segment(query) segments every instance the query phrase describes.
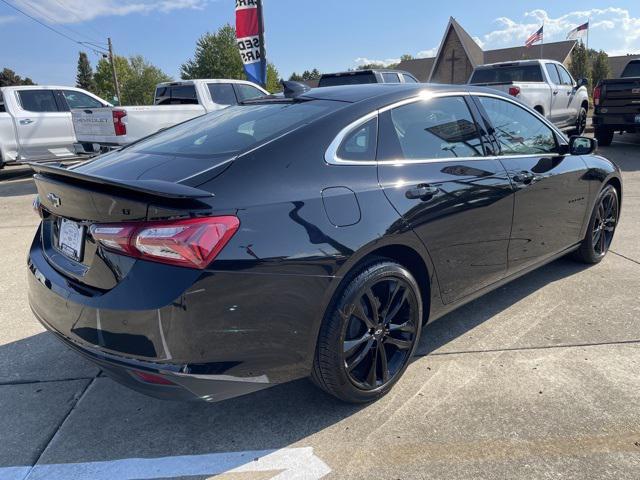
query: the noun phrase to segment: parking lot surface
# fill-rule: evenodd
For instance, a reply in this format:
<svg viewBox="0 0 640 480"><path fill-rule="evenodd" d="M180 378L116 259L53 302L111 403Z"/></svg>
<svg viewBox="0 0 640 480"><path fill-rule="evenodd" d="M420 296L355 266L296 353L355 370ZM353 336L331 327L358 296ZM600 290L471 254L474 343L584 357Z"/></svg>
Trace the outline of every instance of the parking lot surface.
<svg viewBox="0 0 640 480"><path fill-rule="evenodd" d="M390 394L372 405L356 406L341 404L303 380L218 404L172 403L148 398L119 386L45 332L32 315L27 304L25 255L39 220L30 208L35 189L27 170L14 167L0 172L0 227L2 295L0 323L0 479L209 479L314 479L319 478L354 479L629 479L640 478L640 240L640 137L625 135L600 152L620 165L625 179L621 221L610 253L601 264L589 267L562 258L457 310L424 329L418 355Z"/></svg>

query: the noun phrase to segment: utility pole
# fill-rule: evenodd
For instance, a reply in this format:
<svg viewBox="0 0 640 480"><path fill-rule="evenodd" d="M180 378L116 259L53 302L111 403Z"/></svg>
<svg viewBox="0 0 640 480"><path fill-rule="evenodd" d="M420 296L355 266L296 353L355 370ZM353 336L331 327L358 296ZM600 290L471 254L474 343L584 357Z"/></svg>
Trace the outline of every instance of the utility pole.
<svg viewBox="0 0 640 480"><path fill-rule="evenodd" d="M113 53L113 48L111 39L109 36L108 41L108 49L109 61L111 65L115 90L116 95L118 100L118 104L121 105L122 103L120 88L118 80L116 68L115 61Z"/></svg>

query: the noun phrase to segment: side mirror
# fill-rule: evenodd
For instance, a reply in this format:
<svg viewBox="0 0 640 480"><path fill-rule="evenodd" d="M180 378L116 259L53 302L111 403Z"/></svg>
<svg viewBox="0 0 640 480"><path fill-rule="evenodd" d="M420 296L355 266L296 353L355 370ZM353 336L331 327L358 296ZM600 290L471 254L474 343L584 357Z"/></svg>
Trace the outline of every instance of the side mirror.
<svg viewBox="0 0 640 480"><path fill-rule="evenodd" d="M597 140L588 137L578 136L573 136L570 138L569 149L569 153L572 155L588 155L596 151L598 146Z"/></svg>
<svg viewBox="0 0 640 480"><path fill-rule="evenodd" d="M579 88L585 86L585 87L588 86L588 79L584 78L582 78L577 80L577 88Z"/></svg>

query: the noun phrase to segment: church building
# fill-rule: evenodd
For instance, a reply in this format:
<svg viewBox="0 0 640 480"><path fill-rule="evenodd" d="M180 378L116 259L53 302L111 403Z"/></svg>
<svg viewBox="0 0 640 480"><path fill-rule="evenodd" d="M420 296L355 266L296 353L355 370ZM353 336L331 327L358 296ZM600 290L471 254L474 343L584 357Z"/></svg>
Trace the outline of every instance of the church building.
<svg viewBox="0 0 640 480"><path fill-rule="evenodd" d="M570 40L534 45L528 48L523 46L490 50L483 50L452 16L451 16L436 56L431 58L422 58L402 61L397 68L411 73L421 82L460 84L466 83L475 67L482 64L544 58L560 62L568 67L571 60L571 53L577 42L576 40ZM628 55L619 57L609 57L612 76L619 76L622 70L628 61L635 58L640 58L640 55Z"/></svg>

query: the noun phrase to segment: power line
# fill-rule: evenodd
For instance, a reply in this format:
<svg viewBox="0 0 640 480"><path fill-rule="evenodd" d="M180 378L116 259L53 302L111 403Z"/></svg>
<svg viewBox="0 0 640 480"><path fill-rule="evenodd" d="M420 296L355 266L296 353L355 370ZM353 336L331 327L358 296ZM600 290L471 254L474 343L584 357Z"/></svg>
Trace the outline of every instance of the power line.
<svg viewBox="0 0 640 480"><path fill-rule="evenodd" d="M94 47L103 50L104 52L108 52L105 48L89 42L80 41L58 30L24 11L10 3L6 0L0 0L4 4L15 10L51 31L59 35L76 44L84 46L90 45ZM98 53L95 49L96 53Z"/></svg>
<svg viewBox="0 0 640 480"><path fill-rule="evenodd" d="M56 3L66 12L70 14L77 20L80 22L82 21L82 18L75 12L70 8L64 4L63 4L61 0L55 0ZM93 33L97 34L98 38L107 37L107 35L101 32L94 28L90 24L85 26L90 29ZM89 37L88 35L75 31L90 40L97 42L96 38Z"/></svg>

